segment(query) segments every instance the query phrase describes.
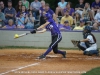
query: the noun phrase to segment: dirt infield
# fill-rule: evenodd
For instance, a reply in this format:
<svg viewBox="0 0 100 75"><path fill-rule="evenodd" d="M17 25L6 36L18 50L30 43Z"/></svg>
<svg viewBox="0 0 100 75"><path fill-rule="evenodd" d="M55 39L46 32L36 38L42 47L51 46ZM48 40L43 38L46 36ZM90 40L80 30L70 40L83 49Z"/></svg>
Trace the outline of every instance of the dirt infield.
<svg viewBox="0 0 100 75"><path fill-rule="evenodd" d="M67 57L68 58L64 59L63 60L61 55L56 55L51 52L47 57L47 59L43 60L37 60L36 57L37 57L44 52L45 52L45 50L27 49L3 49L1 50L0 51L0 75L81 75L81 73L84 73L89 70L96 67L100 67L100 57L92 56L86 56L82 55L82 51L76 50L66 50L67 52Z"/></svg>

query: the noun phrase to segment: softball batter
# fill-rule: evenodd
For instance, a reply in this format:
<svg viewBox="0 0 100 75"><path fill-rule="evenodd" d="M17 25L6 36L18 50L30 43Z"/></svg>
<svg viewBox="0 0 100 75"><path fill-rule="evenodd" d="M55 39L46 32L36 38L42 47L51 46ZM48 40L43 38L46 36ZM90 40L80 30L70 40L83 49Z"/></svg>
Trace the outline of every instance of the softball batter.
<svg viewBox="0 0 100 75"><path fill-rule="evenodd" d="M99 55L99 50L97 48L96 40L95 36L91 33L91 28L88 26L87 25L84 29L83 33L83 37L84 39L80 41L80 43L78 45L79 49L83 50L84 51L84 55L95 55L93 54Z"/></svg>
<svg viewBox="0 0 100 75"><path fill-rule="evenodd" d="M52 17L49 13L46 13L44 15L45 16L46 23L40 26L39 28L37 28L37 30L41 30L41 31L36 31L36 30L31 31L31 33L42 33L45 32L46 30L50 30L51 31L51 36L52 36L52 42L47 50L45 53L38 57L38 59L44 59L48 53L50 53L53 50L53 51L55 54L62 54L63 58L66 58L66 51L60 51L60 50L58 50L58 44L62 40L62 36L59 29L56 24ZM41 29L42 29L42 30Z"/></svg>

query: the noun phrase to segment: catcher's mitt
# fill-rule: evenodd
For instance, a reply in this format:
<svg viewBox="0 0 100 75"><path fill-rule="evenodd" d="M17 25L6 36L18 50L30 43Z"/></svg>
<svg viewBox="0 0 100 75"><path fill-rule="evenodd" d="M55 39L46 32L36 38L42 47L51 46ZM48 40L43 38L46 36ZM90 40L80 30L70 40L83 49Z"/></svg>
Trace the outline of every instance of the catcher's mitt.
<svg viewBox="0 0 100 75"><path fill-rule="evenodd" d="M77 46L80 42L80 41L75 40L71 40L71 41L76 48Z"/></svg>

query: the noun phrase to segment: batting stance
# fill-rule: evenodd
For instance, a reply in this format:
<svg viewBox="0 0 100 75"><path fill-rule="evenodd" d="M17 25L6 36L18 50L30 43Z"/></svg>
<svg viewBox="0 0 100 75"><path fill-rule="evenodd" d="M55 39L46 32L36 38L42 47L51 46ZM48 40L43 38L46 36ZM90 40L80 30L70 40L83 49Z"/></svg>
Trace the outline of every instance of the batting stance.
<svg viewBox="0 0 100 75"><path fill-rule="evenodd" d="M96 40L95 36L91 33L91 28L88 26L87 25L84 29L83 33L83 37L84 39L80 41L80 43L78 45L79 49L80 49L84 51L84 55L91 55L89 56L95 55L93 54L99 55L99 50L97 48Z"/></svg>
<svg viewBox="0 0 100 75"><path fill-rule="evenodd" d="M46 57L47 54L53 50L54 53L56 54L62 54L63 58L66 58L66 51L60 51L60 50L58 50L58 44L62 40L62 36L59 29L58 28L54 20L52 19L52 16L49 14L46 13L44 15L45 16L46 23L40 26L39 28L37 28L37 30L41 30L41 31L36 31L36 30L34 30L30 32L33 34L33 33L42 33L45 32L46 30L50 30L51 31L51 36L52 36L52 42L47 50L45 53L38 57L38 59L44 59ZM42 29L42 30L41 29Z"/></svg>

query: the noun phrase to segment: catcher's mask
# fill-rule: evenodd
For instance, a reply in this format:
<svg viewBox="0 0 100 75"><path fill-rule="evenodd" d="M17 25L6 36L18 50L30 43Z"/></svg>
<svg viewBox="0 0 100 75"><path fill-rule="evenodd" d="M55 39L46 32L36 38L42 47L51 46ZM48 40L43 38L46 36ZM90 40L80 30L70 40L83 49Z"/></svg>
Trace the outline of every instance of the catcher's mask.
<svg viewBox="0 0 100 75"><path fill-rule="evenodd" d="M82 32L87 33L91 33L92 30L90 26L85 26L84 31Z"/></svg>

